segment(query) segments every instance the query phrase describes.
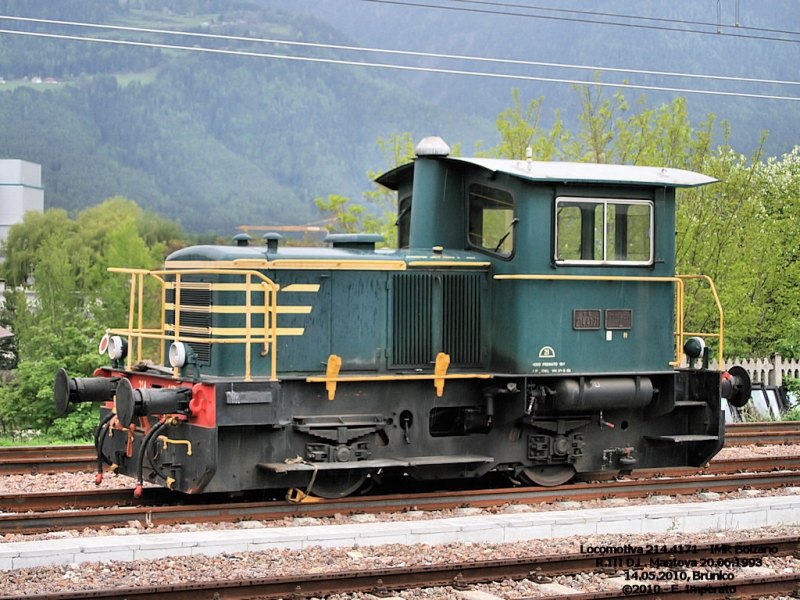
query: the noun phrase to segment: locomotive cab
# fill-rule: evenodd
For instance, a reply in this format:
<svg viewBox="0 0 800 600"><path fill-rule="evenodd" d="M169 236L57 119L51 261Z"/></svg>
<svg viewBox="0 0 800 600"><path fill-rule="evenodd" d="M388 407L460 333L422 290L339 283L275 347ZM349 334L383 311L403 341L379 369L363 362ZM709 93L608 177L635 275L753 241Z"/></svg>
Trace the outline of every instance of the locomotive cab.
<svg viewBox="0 0 800 600"><path fill-rule="evenodd" d="M175 251L158 272L110 269L131 276L132 289L127 328L109 329L112 364L90 380L71 380L61 371L55 381L59 411L78 401L104 400L96 443L99 458L122 473L188 493L300 489L299 496L337 497L353 493L367 480L395 474L423 480L475 478L496 470L515 481L557 486L578 474L703 464L723 446L722 395L741 401L748 383L744 371L723 374L707 366L680 368L684 346L683 295L685 279L675 274L675 189L712 183L711 177L672 169L451 157L439 138L427 138L417 147L418 158L379 177L378 183L398 193L398 249L375 249L379 239L371 234L329 235L327 249L280 246L274 233L261 245L242 235L234 246L199 246ZM163 299L158 311L143 309L147 296ZM161 314L160 323L147 323L146 314ZM721 353L721 332L710 333ZM147 280L161 292L147 294Z"/></svg>
<svg viewBox="0 0 800 600"><path fill-rule="evenodd" d="M439 246L469 250L491 263L491 286L487 300L491 308L488 370L514 379L526 397L524 428L532 431L528 456L537 466L524 468L522 476L545 484L570 478L576 472L678 464L702 465L722 447L725 421L720 418L720 390L731 377L706 369L679 369L683 356L683 294L687 279L675 274L675 189L710 184L716 180L693 172L660 168L447 157L449 150L437 137L421 142L418 159L383 176L378 182L397 191L401 202L400 240L408 239L409 252ZM733 380L738 392L722 392L739 403L749 384L746 373L736 371ZM721 353L721 331L707 334L718 339Z"/></svg>

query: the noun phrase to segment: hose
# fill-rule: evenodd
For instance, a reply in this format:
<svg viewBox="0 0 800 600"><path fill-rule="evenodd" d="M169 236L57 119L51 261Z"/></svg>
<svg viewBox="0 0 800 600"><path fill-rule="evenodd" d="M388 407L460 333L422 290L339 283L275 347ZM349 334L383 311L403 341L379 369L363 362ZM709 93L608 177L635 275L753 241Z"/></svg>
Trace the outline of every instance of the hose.
<svg viewBox="0 0 800 600"><path fill-rule="evenodd" d="M102 449L109 427L109 423L115 415L111 412L105 417L104 417L95 429L94 436L94 444L97 456L97 473L95 481L95 485L99 485L102 481L104 464L112 465L111 460L106 457L103 452Z"/></svg>
<svg viewBox="0 0 800 600"><path fill-rule="evenodd" d="M158 466L155 460L154 453L150 452L146 448L145 453L148 459L150 465L154 472L166 482L168 482L168 477L166 473ZM157 439L153 441L157 441Z"/></svg>
<svg viewBox="0 0 800 600"><path fill-rule="evenodd" d="M138 473L137 485L134 491L134 497L137 498L141 497L143 486L143 469L144 457L148 447L151 442L167 425L166 421L162 420L150 429L150 430L145 436L141 445L138 450L137 455L136 469Z"/></svg>

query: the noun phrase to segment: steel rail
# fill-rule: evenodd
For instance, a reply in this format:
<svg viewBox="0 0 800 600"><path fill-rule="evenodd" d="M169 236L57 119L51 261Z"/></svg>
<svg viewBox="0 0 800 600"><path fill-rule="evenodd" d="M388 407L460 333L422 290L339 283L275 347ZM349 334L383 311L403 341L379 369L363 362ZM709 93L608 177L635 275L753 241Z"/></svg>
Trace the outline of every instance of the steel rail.
<svg viewBox="0 0 800 600"><path fill-rule="evenodd" d="M0 447L0 460L7 461L23 458L50 457L57 457L65 454L70 456L74 455L83 456L89 454L94 454L94 447L90 444L76 444L72 445L50 445L28 446L8 446Z"/></svg>
<svg viewBox="0 0 800 600"><path fill-rule="evenodd" d="M329 517L339 513L365 513L402 512L412 506L419 510L437 511L459 507L494 508L507 504L527 504L553 502L565 499L584 501L602 498L639 498L657 494L674 495L679 494L690 495L701 491L730 492L744 488L763 489L794 485L799 475L794 470L781 472L683 476L644 480L629 480L570 484L549 488L509 488L488 490L358 497L299 504L282 501L231 503L192 506L143 506L80 510L50 511L19 514L0 514L0 534L15 533L32 533L106 526L119 527L136 520L149 525L171 525L180 523L233 522L244 520L273 520L302 516Z"/></svg>
<svg viewBox="0 0 800 600"><path fill-rule="evenodd" d="M0 494L0 511L9 512L18 512L62 510L66 508L79 509L119 506L170 504L175 503L176 499L185 500L187 496L179 496L167 489L158 486L144 489L144 495L138 500L134 498L129 488L103 488L73 491L41 492ZM800 455L776 457L770 456L739 458L712 461L707 467L698 468L637 469L632 476L637 479L646 479L666 477L681 477L731 473L784 471L789 470L800 471ZM609 474L605 480L614 479L615 475ZM201 497L191 497L201 503ZM591 477L595 482L599 477Z"/></svg>
<svg viewBox="0 0 800 600"><path fill-rule="evenodd" d="M800 435L796 432L786 432L774 431L772 432L737 432L726 435L725 445L731 447L737 446L756 445L760 446L771 445L780 445L797 444L800 440Z"/></svg>
<svg viewBox="0 0 800 600"><path fill-rule="evenodd" d="M638 593L634 596L621 590L606 592L569 594L569 600L612 600L633 597L646 600L704 600L742 600L746 598L785 597L796 598L800 584L800 572L737 579L731 581L684 584L678 584L674 590L669 586L661 586L665 588L648 592ZM535 600L564 600L564 594L555 596L538 596ZM534 600L529 597L521 600Z"/></svg>
<svg viewBox="0 0 800 600"><path fill-rule="evenodd" d="M96 467L96 455L94 447L90 445L70 445L66 446L34 446L0 447L0 475L25 474L36 474L44 472L67 472L94 471Z"/></svg>
<svg viewBox="0 0 800 600"><path fill-rule="evenodd" d="M734 446L755 444L760 445L771 445L797 443L800 439L800 422L792 421L778 421L774 422L730 423L726 425L725 446Z"/></svg>
<svg viewBox="0 0 800 600"><path fill-rule="evenodd" d="M52 472L62 472L93 471L96 467L96 455L93 445L67 445L63 446L18 446L0 447L0 475ZM729 423L726 427L726 446L734 446L752 444L766 445L795 443L800 442L800 422L778 422Z"/></svg>
<svg viewBox="0 0 800 600"><path fill-rule="evenodd" d="M766 432L778 430L785 431L796 431L800 432L800 421L762 421L758 422L726 423L726 429L729 432L745 431L750 432Z"/></svg>
<svg viewBox="0 0 800 600"><path fill-rule="evenodd" d="M141 498L134 498L132 488L102 488L83 490L55 491L0 494L0 511L4 512L55 511L53 510L104 508L116 506L123 506L165 504L175 503L177 498L173 492L165 488L144 488Z"/></svg>
<svg viewBox="0 0 800 600"><path fill-rule="evenodd" d="M158 597L168 597L172 600L193 600L200 597L232 599L254 598L306 598L358 592L388 596L389 591L424 587L447 586L466 591L471 585L495 581L529 579L537 583L546 583L548 577L586 572L603 572L616 575L622 570L652 568L650 561L668 561L679 557L699 561L720 556L720 548L726 543L731 550L723 555L731 562L735 557L754 558L745 546L767 546L776 548L775 556L797 553L799 536L786 537L757 539L738 543L742 551L736 552L737 543L720 541L712 543L671 545L651 547L637 546L642 552L625 554L622 567L609 566L612 559L589 552L535 556L526 558L453 563L356 571L317 573L263 578L189 583L141 587L123 587L41 595L26 595L27 600L57 599L64 600L137 598L141 600ZM743 588L753 588L756 594L793 592L800 577L800 572L788 574L735 580L723 583L736 586L738 596ZM668 598L686 598L689 592L697 598L700 590L720 586L720 581L707 584L696 584L690 591L688 584L677 585ZM631 595L619 590L588 594L576 593L569 596L580 600L618 598ZM704 598L724 597L703 593ZM636 595L650 599L656 596ZM564 595L553 597L563 600ZM0 600L13 598L0 596ZM666 570L670 567L655 567Z"/></svg>

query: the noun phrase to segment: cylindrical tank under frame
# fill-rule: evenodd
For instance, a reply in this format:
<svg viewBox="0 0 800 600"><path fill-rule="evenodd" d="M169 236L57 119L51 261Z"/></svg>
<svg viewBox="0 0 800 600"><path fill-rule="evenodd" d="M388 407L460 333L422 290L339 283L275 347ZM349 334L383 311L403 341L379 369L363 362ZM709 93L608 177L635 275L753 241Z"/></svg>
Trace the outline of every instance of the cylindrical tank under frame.
<svg viewBox="0 0 800 600"><path fill-rule="evenodd" d="M558 380L553 387L554 395L552 399L552 406L557 412L571 413L594 412L602 410L644 408L653 399L654 387L649 377L638 377L618 377L563 379Z"/></svg>
<svg viewBox="0 0 800 600"><path fill-rule="evenodd" d="M592 377L562 378L544 385L534 385L530 393L533 398L548 399L547 407L555 412L572 414L625 409L640 409L648 406L658 391L649 376L634 376L632 377ZM751 386L749 375L742 367L735 366L721 374L719 394L734 406L739 407L744 406L750 398Z"/></svg>

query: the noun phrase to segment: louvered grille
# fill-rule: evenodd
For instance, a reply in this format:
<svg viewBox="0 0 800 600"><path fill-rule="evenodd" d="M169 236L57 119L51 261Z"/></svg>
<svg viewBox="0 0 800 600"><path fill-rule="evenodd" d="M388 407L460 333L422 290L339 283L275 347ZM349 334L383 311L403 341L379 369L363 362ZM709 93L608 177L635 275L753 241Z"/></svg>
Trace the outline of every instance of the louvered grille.
<svg viewBox="0 0 800 600"><path fill-rule="evenodd" d="M186 287L184 283L181 288L181 302L182 306L186 306L199 307L207 310L210 308L211 298L210 284L204 284L204 289L194 287Z"/></svg>
<svg viewBox="0 0 800 600"><path fill-rule="evenodd" d="M481 307L481 274L442 274L443 312L442 351L450 355L452 365L467 367L481 365L480 341Z"/></svg>
<svg viewBox="0 0 800 600"><path fill-rule="evenodd" d="M210 338L211 318L211 296L210 283L182 282L180 293L180 329L182 334L193 337ZM197 356L200 363L210 364L211 344L196 342L187 342ZM167 315L167 323L174 325L174 310ZM175 294L174 290L170 290L168 299L174 303Z"/></svg>
<svg viewBox="0 0 800 600"><path fill-rule="evenodd" d="M395 274L393 284L393 347L392 362L394 367L428 367L433 357L432 330L432 294L433 278L428 274Z"/></svg>
<svg viewBox="0 0 800 600"><path fill-rule="evenodd" d="M450 355L452 367L473 367L481 365L481 288L484 275L480 273L405 273L393 275L392 344L391 368L431 368L439 351Z"/></svg>

